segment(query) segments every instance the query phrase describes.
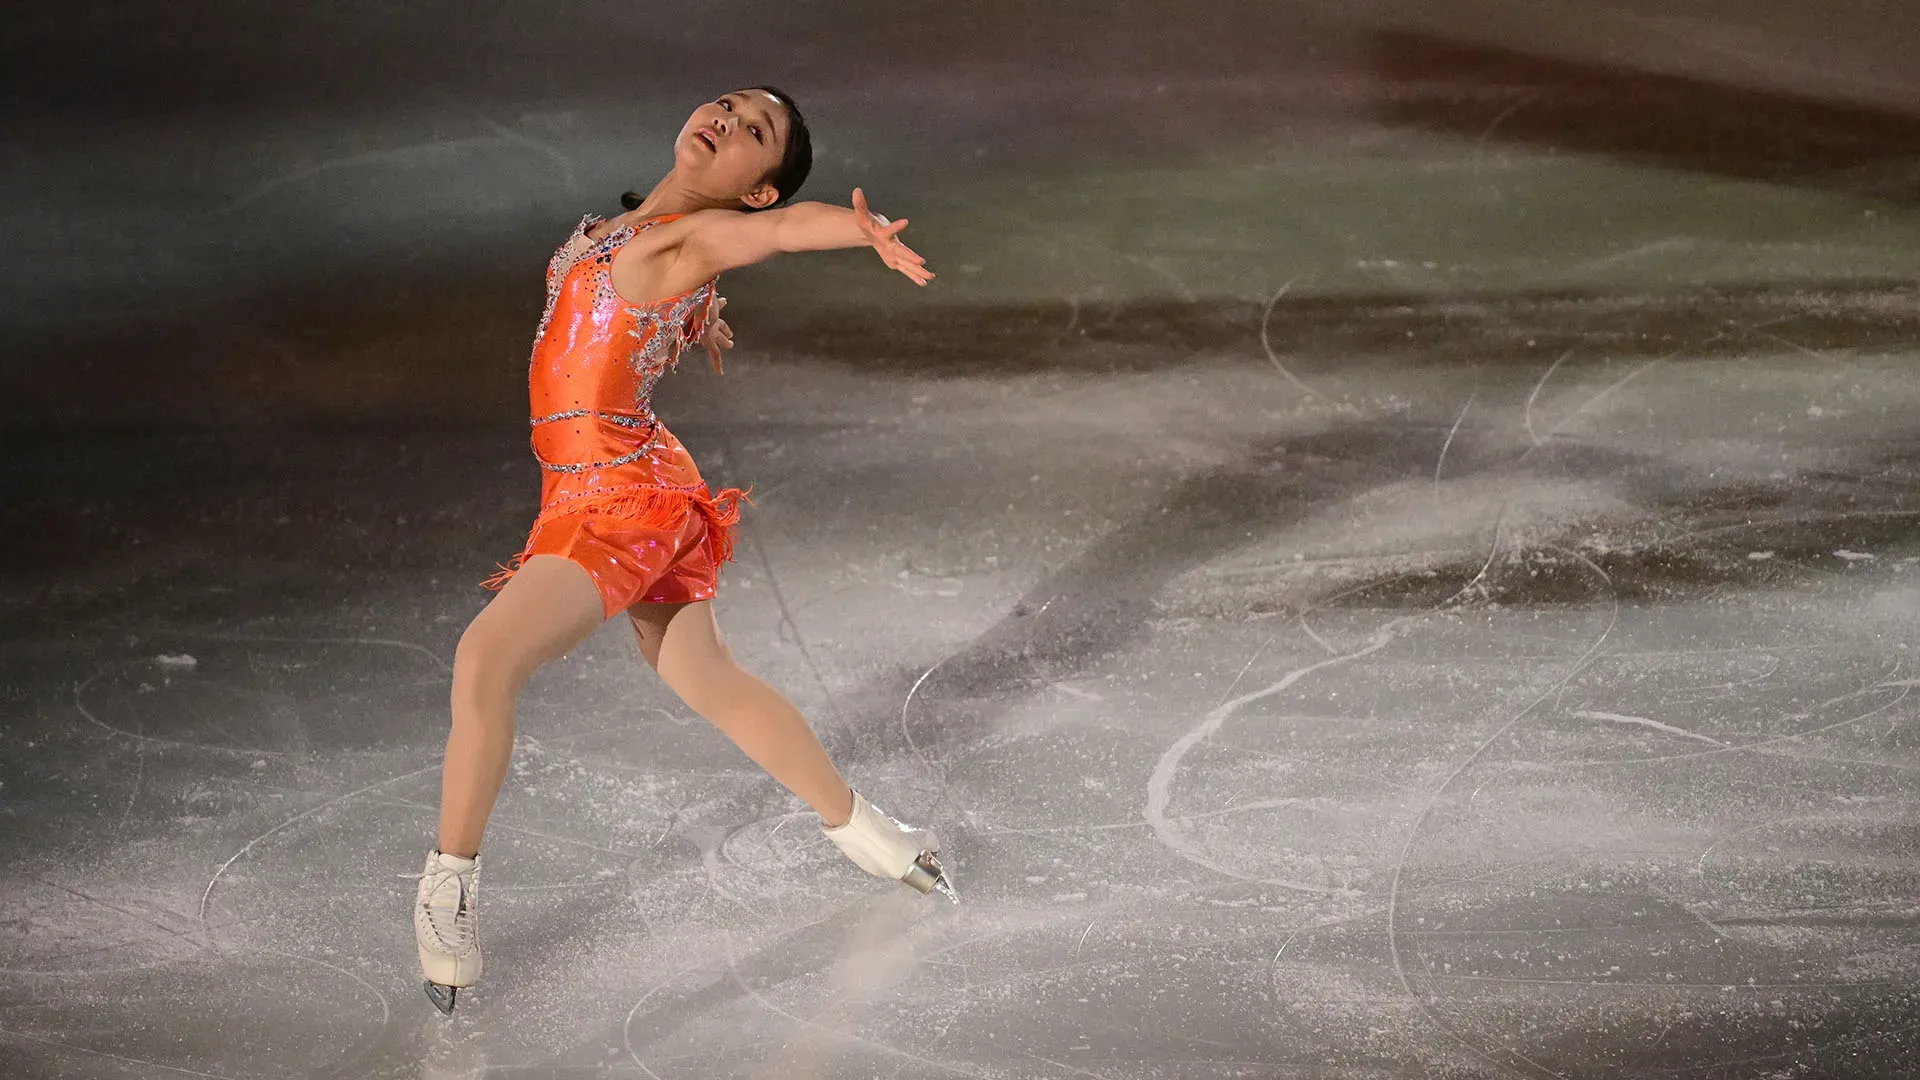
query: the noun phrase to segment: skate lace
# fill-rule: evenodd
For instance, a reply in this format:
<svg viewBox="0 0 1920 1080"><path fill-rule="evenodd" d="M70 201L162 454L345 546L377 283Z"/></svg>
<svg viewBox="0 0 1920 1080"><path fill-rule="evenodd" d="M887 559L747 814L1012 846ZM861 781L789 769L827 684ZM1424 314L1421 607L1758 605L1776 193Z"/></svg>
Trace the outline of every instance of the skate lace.
<svg viewBox="0 0 1920 1080"><path fill-rule="evenodd" d="M477 894L477 882L452 869L442 869L420 877L426 884L425 891L426 899L418 904L416 920L448 953L463 954L471 950L477 942L477 915L472 905ZM445 904L434 903L442 889L451 879L458 887L457 901L450 911Z"/></svg>

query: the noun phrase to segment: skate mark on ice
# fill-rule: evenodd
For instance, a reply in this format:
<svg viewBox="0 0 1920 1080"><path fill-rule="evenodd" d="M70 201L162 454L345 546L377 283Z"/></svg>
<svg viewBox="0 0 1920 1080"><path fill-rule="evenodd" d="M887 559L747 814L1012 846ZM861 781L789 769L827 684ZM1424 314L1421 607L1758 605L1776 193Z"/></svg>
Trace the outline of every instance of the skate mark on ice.
<svg viewBox="0 0 1920 1080"><path fill-rule="evenodd" d="M555 833L545 832L513 823L509 814L496 811L496 815L488 822L488 831L496 830L584 848L595 852L629 860L640 857L634 850L607 847L590 841ZM376 805L405 807L437 815L439 806L389 795L373 800ZM491 885L489 891L501 891L501 885ZM402 876L413 877L417 875L408 874ZM658 846L657 840L650 847Z"/></svg>
<svg viewBox="0 0 1920 1080"><path fill-rule="evenodd" d="M1434 468L1432 495L1436 506L1440 501L1440 487L1444 465L1449 449L1473 402L1475 396L1470 393L1457 416L1444 441Z"/></svg>
<svg viewBox="0 0 1920 1080"><path fill-rule="evenodd" d="M762 567L781 619L776 629L777 636L783 637L788 633L832 711L836 726L845 726L846 714L801 632L764 544L751 532L746 539ZM729 435L724 442L726 454L731 461L744 461L733 439Z"/></svg>
<svg viewBox="0 0 1920 1080"><path fill-rule="evenodd" d="M1279 358L1271 343L1269 328L1272 313L1280 300L1287 294L1298 279L1289 279L1270 297L1263 309L1259 330L1259 338L1267 359L1284 378L1302 392L1341 413L1357 415L1360 411L1353 406L1336 400L1321 392L1294 374Z"/></svg>
<svg viewBox="0 0 1920 1080"><path fill-rule="evenodd" d="M1700 341L1681 346L1645 362L1592 395L1553 425L1548 431L1518 456L1512 464L1516 466L1525 462L1539 446L1555 438L1573 421L1647 372L1692 349L1703 348L1727 336L1724 330L1708 336Z"/></svg>
<svg viewBox="0 0 1920 1080"><path fill-rule="evenodd" d="M1768 666L1757 674L1741 679L1736 679L1721 683L1678 686L1666 692L1666 696L1718 693L1766 681L1778 673L1784 662L1781 656L1772 651L1762 653L1746 649L1731 649L1724 652L1737 656L1765 660ZM1614 653L1610 656L1617 661L1634 654Z"/></svg>
<svg viewBox="0 0 1920 1080"><path fill-rule="evenodd" d="M1722 845L1754 832L1771 828L1808 822L1827 824L1846 823L1846 819L1840 815L1817 813L1765 818L1722 831L1701 853L1695 863L1694 875L1704 879L1706 864L1712 853Z"/></svg>
<svg viewBox="0 0 1920 1080"><path fill-rule="evenodd" d="M1690 541L1758 528L1806 525L1821 526L1850 520L1900 518L1920 516L1920 510L1874 510L1820 513L1751 519L1735 523L1696 529L1655 540L1654 546L1664 548Z"/></svg>
<svg viewBox="0 0 1920 1080"><path fill-rule="evenodd" d="M132 670L142 665L166 668L162 658L145 658L140 660L114 662L102 666L75 686L73 692L74 707L84 719L103 730L141 745L259 756L285 756L293 751L266 748L242 747L148 736L109 724L89 709L85 701L86 692L102 678ZM147 637L172 636L235 644L349 645L391 648L418 653L450 673L451 665L437 654L417 644L400 640L368 637L301 637L251 634L236 635L167 627L158 631L128 632Z"/></svg>
<svg viewBox="0 0 1920 1080"><path fill-rule="evenodd" d="M1702 924L1717 938L1724 940L1731 940L1728 935L1723 932L1720 927L1711 920L1703 913L1690 907L1686 909L1698 922Z"/></svg>
<svg viewBox="0 0 1920 1080"><path fill-rule="evenodd" d="M622 1025L622 1035L623 1045L636 1067L653 1080L663 1080L641 1058L633 1042L632 1029L634 1021L642 1007L657 993L698 968L698 963L679 970L657 983L643 994L630 1009Z"/></svg>
<svg viewBox="0 0 1920 1080"><path fill-rule="evenodd" d="M803 1028L942 1071L984 1080L993 1080L988 1075L952 1062L935 1060L841 1028L800 1016L781 1007L748 983L740 970L731 931L722 931L728 977L749 998L764 1009ZM827 996L831 1002L849 999L862 982L895 981L918 964L910 953L891 959L875 949L866 958L880 963L856 964L855 960L862 958L860 951L844 957L827 972ZM884 906L867 915L854 929L854 936L881 925ZM806 1073L794 1073L789 1069L782 1077L805 1077ZM816 1075L840 1075L839 1070L824 1070Z"/></svg>
<svg viewBox="0 0 1920 1080"><path fill-rule="evenodd" d="M1478 784L1470 795L1465 810L1466 814L1471 815L1474 811L1478 796L1485 787L1497 780L1503 780L1521 766L1517 763L1509 765L1483 780Z"/></svg>
<svg viewBox="0 0 1920 1080"><path fill-rule="evenodd" d="M1304 807L1311 808L1332 801L1324 798L1290 797L1279 797L1239 803L1229 807L1206 811L1172 815L1170 820L1182 822L1193 822L1229 816L1250 811Z"/></svg>
<svg viewBox="0 0 1920 1080"><path fill-rule="evenodd" d="M944 767L936 769L928 755L919 747L913 736L909 719L911 706L922 685L959 652L955 651L942 658L924 672L909 688L900 711L899 728L910 752L927 772L940 786L939 798L931 809L937 809L949 804L946 771Z"/></svg>
<svg viewBox="0 0 1920 1080"><path fill-rule="evenodd" d="M1083 689L1066 680L1053 682L1048 684L1046 689L1083 701L1095 703L1104 703L1105 699L1101 695Z"/></svg>
<svg viewBox="0 0 1920 1080"><path fill-rule="evenodd" d="M148 1060L128 1057L104 1051L96 1050L5 1028L0 1028L0 1035L29 1041L78 1053L107 1059L128 1065L159 1070L172 1074L204 1078L208 1080L241 1080L232 1074L209 1073Z"/></svg>
<svg viewBox="0 0 1920 1080"><path fill-rule="evenodd" d="M1836 73L1830 66L1819 66L1778 54L1770 55L1715 39L1710 32L1704 32L1700 20L1674 15L1647 14L1613 6L1602 6L1598 13L1637 29L1676 41L1689 48L1701 48L1739 62L1757 75L1776 79L1788 75L1801 80L1811 80L1814 85L1833 79ZM1850 70L1845 81L1853 87L1906 96L1911 94L1911 87L1877 78L1864 78ZM1556 5L1572 7L1583 16L1590 16L1595 12L1584 5Z"/></svg>
<svg viewBox="0 0 1920 1080"><path fill-rule="evenodd" d="M1644 726L1664 733L1705 742L1715 746L1726 747L1730 744L1709 736L1689 731L1656 720L1610 712L1594 710L1581 710L1570 713L1574 717L1621 724Z"/></svg>
<svg viewBox="0 0 1920 1080"><path fill-rule="evenodd" d="M729 834L724 834L710 843L702 842L702 866L710 894L717 894L732 903L763 924L771 921L769 916L744 900L721 883L720 854Z"/></svg>
<svg viewBox="0 0 1920 1080"><path fill-rule="evenodd" d="M377 150L343 155L310 165L295 168L271 177L257 184L215 211L216 215L232 214L262 200L281 188L333 171L351 169L364 166L405 166L409 159L440 151L495 146L510 140L486 136L471 136L463 138L440 139Z"/></svg>
<svg viewBox="0 0 1920 1080"><path fill-rule="evenodd" d="M348 1075L351 1068L358 1065L378 1049L392 1019L390 1003L386 995L371 983L357 974L343 967L309 956L255 948L244 948L235 951L243 953L278 957L296 962L313 964L345 976L364 987L379 1002L382 1015L378 1029L365 1042L358 1052L341 1064L313 1070L316 1074ZM264 988L271 992L273 988Z"/></svg>
<svg viewBox="0 0 1920 1080"><path fill-rule="evenodd" d="M217 962L223 956L200 936L211 932L204 926L188 930L179 930L167 925L152 913L126 907L30 873L22 875L25 880L142 923L166 937L145 939L187 948L197 955L162 957L149 962L94 969L63 968L58 970L43 970L28 968L0 968L0 974L47 978L89 978L178 966ZM50 962L66 962L128 947L130 940L112 940L105 944L83 949L67 951L46 959Z"/></svg>
<svg viewBox="0 0 1920 1080"><path fill-rule="evenodd" d="M1692 251L1700 243L1691 237L1681 236L1671 236L1646 242L1625 250L1581 261L1567 268L1568 276L1579 275L1607 269L1649 256L1675 251Z"/></svg>
<svg viewBox="0 0 1920 1080"><path fill-rule="evenodd" d="M641 1010L650 999L685 976L701 970L705 966L700 960L679 969L653 985L631 1007L622 1024L622 1044L637 1068L655 1080L663 1080L641 1058L633 1041L633 1025ZM773 934L772 943L777 944L821 926L833 917L829 915Z"/></svg>
<svg viewBox="0 0 1920 1080"><path fill-rule="evenodd" d="M1920 771L1920 765L1897 762L1806 754L1790 753L1779 751L1762 750L1763 755L1794 761L1852 765L1899 771Z"/></svg>
<svg viewBox="0 0 1920 1080"><path fill-rule="evenodd" d="M1828 990L1847 989L1872 989L1907 985L1899 980L1880 980L1853 982L1784 982L1766 983L1743 981L1738 983L1661 981L1657 982L1619 981L1603 979L1553 979L1532 977L1459 975L1429 972L1429 977L1437 982L1457 982L1478 984L1594 988L1598 987L1642 990L1669 987L1676 989L1726 991L1730 988L1740 992L1776 991L1786 989Z"/></svg>
<svg viewBox="0 0 1920 1080"><path fill-rule="evenodd" d="M1566 350L1549 366L1536 382L1528 396L1523 411L1523 427L1533 447L1539 446L1542 440L1536 433L1533 426L1532 414L1535 403L1541 391L1555 372L1576 351L1577 346Z"/></svg>
<svg viewBox="0 0 1920 1080"><path fill-rule="evenodd" d="M1089 1077L1093 1080L1111 1080L1105 1075L1057 1061L1027 1050L1018 1050L1022 1055L1032 1060L1044 1063L1054 1067L1079 1076Z"/></svg>
<svg viewBox="0 0 1920 1080"><path fill-rule="evenodd" d="M1595 759L1542 763L1544 767L1560 769L1642 765L1694 759L1726 754L1760 751L1772 746L1821 734L1870 719L1897 706L1911 694L1913 686L1911 680L1881 684L1837 696L1814 706L1816 710L1838 702L1880 690L1899 688L1899 695L1877 707L1836 722L1805 730L1765 738L1751 743L1729 744L1713 749L1636 758Z"/></svg>
<svg viewBox="0 0 1920 1080"><path fill-rule="evenodd" d="M1216 732L1234 712L1245 705L1282 692L1309 674L1356 660L1385 648L1404 627L1414 625L1466 597L1481 584L1499 551L1500 530L1507 510L1503 502L1494 522L1494 534L1487 559L1478 573L1451 596L1424 610L1401 616L1379 628L1362 648L1295 669L1263 689L1222 703L1203 717L1200 723L1161 755L1147 783L1148 800L1143 814L1158 840L1177 855L1230 877L1313 893L1331 894L1344 891L1325 886L1245 875L1193 849L1178 832L1170 827L1166 813L1172 782L1185 756L1197 745ZM1227 691L1232 692L1259 654L1258 650ZM1343 595L1366 587L1363 583L1319 602L1324 605ZM1303 623L1311 609L1301 615Z"/></svg>
<svg viewBox="0 0 1920 1080"><path fill-rule="evenodd" d="M1005 826L999 827L977 827L971 830L975 835L991 837L1004 835L1046 837L1086 833L1150 828L1149 823L1144 821L1131 821L1062 826L1032 827Z"/></svg>
<svg viewBox="0 0 1920 1080"><path fill-rule="evenodd" d="M1313 768L1320 774L1345 777L1400 793L1416 794L1416 788L1411 784L1352 769L1329 765L1323 762L1313 762ZM1310 721L1320 720L1344 726L1356 726L1370 722L1371 717L1323 716L1307 713L1283 713L1276 716L1275 720ZM1300 763L1300 758L1249 747L1239 749L1238 753L1246 759L1267 759L1283 765L1295 765ZM1137 828L1145 823L1134 823Z"/></svg>
<svg viewBox="0 0 1920 1080"><path fill-rule="evenodd" d="M1205 714L1198 723L1163 753L1148 780L1147 799L1143 814L1159 842L1187 860L1238 880L1255 881L1298 892L1329 894L1339 891L1325 885L1251 875L1218 861L1187 840L1167 813L1173 782L1184 759L1192 749L1217 732L1239 708L1285 691L1312 673L1368 656L1390 644L1398 619L1373 635L1368 644L1360 649L1297 668L1262 689L1226 701ZM1227 692L1231 692L1273 641L1270 637L1250 658Z"/></svg>
<svg viewBox="0 0 1920 1080"><path fill-rule="evenodd" d="M1773 332L1757 327L1751 327L1751 332L1758 336L1774 341L1806 356L1830 365L1837 365L1847 362L1826 352L1817 350Z"/></svg>
<svg viewBox="0 0 1920 1080"><path fill-rule="evenodd" d="M1304 611L1297 620L1300 627L1307 636L1317 644L1330 656L1338 656L1340 651L1336 648L1316 631L1306 617L1306 613Z"/></svg>
<svg viewBox="0 0 1920 1080"><path fill-rule="evenodd" d="M117 828L123 832L129 824L132 810L140 793L144 779L144 768L145 746L144 742L136 741L133 748L136 756L136 771L126 805L123 809Z"/></svg>
<svg viewBox="0 0 1920 1080"><path fill-rule="evenodd" d="M73 692L73 706L84 719L105 731L140 745L144 745L252 756L285 756L289 751L258 748L234 747L153 737L119 728L102 720L88 708L85 702L86 692L94 683L107 676L132 669L142 664L152 664L151 660L109 663L75 685Z"/></svg>
<svg viewBox="0 0 1920 1080"><path fill-rule="evenodd" d="M379 646L417 653L449 672L452 668L451 662L421 644L398 639L361 636L333 636L315 637L250 633L228 633L167 625L159 628L142 630L125 626L117 627L119 631L145 637L175 636L233 644L351 645Z"/></svg>
<svg viewBox="0 0 1920 1080"><path fill-rule="evenodd" d="M477 110L471 110L480 122L505 140L528 148L554 162L560 170L568 194L578 194L579 190L574 165L570 159L552 146L525 133L494 120L491 116Z"/></svg>
<svg viewBox="0 0 1920 1080"><path fill-rule="evenodd" d="M995 208L1001 216L1025 224L1033 234L1046 236L1059 244L1143 268L1173 286L1182 300L1188 304L1198 303L1198 297L1185 280L1167 268L1156 258L1138 255L1081 238L1062 228L1039 220L1006 206Z"/></svg>
<svg viewBox="0 0 1920 1080"><path fill-rule="evenodd" d="M442 765L435 763L412 771L383 779L341 795L294 815L246 842L242 847L220 865L206 886L200 903L198 917L205 922L211 896L219 880L233 863L252 850L254 846L302 820L381 787L411 779L438 770Z"/></svg>
<svg viewBox="0 0 1920 1080"><path fill-rule="evenodd" d="M1848 1047L1885 1040L1894 1040L1920 1031L1920 1023L1887 1031L1878 1031L1829 1042L1816 1047L1801 1046L1776 1053L1736 1059L1717 1060L1708 1064L1688 1068L1679 1072L1695 1073L1704 1072L1709 1069L1718 1069L1776 1061L1808 1054L1825 1054ZM1896 1040L1896 1047L1903 1044Z"/></svg>
<svg viewBox="0 0 1920 1080"><path fill-rule="evenodd" d="M1619 594L1603 569L1579 552L1548 546L1587 566L1603 585L1611 604L1607 624L1561 677L1509 717L1473 749L1432 792L1416 816L1394 866L1388 890L1386 930L1392 969L1404 992L1438 1030L1480 1060L1502 1072L1524 1075L1507 1062L1500 1061L1451 1026L1413 985L1400 946L1399 919L1405 872L1424 824L1438 802L1465 771L1493 745L1588 666L1617 625L1620 612ZM1530 1059L1508 1043L1499 1048L1540 1075L1558 1077L1562 1075Z"/></svg>
<svg viewBox="0 0 1920 1080"><path fill-rule="evenodd" d="M1479 134L1474 143L1476 153L1485 156L1488 142L1499 127L1523 109L1541 98L1547 92L1545 88L1537 88L1514 101L1494 117Z"/></svg>

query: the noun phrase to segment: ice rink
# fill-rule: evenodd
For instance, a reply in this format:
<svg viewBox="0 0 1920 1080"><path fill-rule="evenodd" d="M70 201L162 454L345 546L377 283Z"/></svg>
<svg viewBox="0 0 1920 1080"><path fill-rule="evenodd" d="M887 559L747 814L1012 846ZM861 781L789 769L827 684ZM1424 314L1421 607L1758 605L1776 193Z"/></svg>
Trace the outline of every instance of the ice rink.
<svg viewBox="0 0 1920 1080"><path fill-rule="evenodd" d="M675 15L671 31L615 27L607 4L482 19L432 53L434 14L304 6L272 30L219 3L185 15L26 23L10 56L52 51L5 205L10 334L0 447L0 1074L10 1078L1294 1078L1894 1078L1920 1075L1920 134L1919 18L1883 5L1486 3L1412 17L1384 5L1103 18L1101 5L931 13L856 4L830 18L742 3ZM887 812L935 831L963 902L931 899L863 876L820 836L815 819L671 695L615 621L531 684L480 887L487 978L445 1019L421 995L407 906L435 822L453 646L538 507L525 426L526 357L546 254L577 218L660 171L660 145L715 83L780 82L808 108L821 158L804 197L841 202L859 182L942 276L916 292L859 252L793 259L722 283L739 344L721 378L691 355L657 401L710 480L754 489L717 607L735 654L805 709L850 780ZM174 78L178 101L109 98L56 60L110 40L118 79ZM626 102L597 87L585 43L634 65ZM688 51L744 40L710 69Z"/></svg>

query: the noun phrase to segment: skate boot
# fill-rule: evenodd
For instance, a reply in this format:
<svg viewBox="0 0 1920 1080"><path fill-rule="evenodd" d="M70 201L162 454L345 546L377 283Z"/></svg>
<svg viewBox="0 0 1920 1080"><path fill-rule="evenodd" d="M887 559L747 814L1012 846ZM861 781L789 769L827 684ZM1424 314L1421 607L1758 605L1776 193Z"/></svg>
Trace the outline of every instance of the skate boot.
<svg viewBox="0 0 1920 1080"><path fill-rule="evenodd" d="M479 862L434 851L429 855L420 878L413 916L416 940L427 996L442 1013L452 1015L458 988L470 986L481 977L482 957L478 932L476 899Z"/></svg>
<svg viewBox="0 0 1920 1080"><path fill-rule="evenodd" d="M912 836L913 832L874 807L856 792L853 798L853 810L849 823L837 828L822 827L823 834L862 869L875 876L901 881L923 894L939 889L944 895L954 896L935 851L923 849Z"/></svg>

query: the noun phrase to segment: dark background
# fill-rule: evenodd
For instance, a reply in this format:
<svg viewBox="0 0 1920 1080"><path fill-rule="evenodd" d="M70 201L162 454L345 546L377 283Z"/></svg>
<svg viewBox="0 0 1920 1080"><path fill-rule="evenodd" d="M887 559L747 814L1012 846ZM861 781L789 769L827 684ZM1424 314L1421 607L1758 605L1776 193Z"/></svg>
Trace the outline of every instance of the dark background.
<svg viewBox="0 0 1920 1080"><path fill-rule="evenodd" d="M0 32L0 1072L27 1077L1107 1076L1861 1078L1920 1072L1916 971L1920 446L1920 8L1891 0L1467 0L1352 3L223 3L42 5ZM905 907L839 862L789 800L646 671L617 619L529 685L516 766L489 834L487 978L450 1027L420 998L404 906L434 819L454 645L535 513L540 476L526 449L525 365L548 254L577 218L657 179L687 111L719 90L770 81L798 96L819 154L805 197L841 201L862 184L941 275L918 291L859 251L780 260L724 281L739 345L721 379L697 359L660 385L659 409L713 482L755 488L716 609L742 662L792 697L876 805L942 831L966 905Z"/></svg>
<svg viewBox="0 0 1920 1080"><path fill-rule="evenodd" d="M10 430L314 422L375 425L512 421L546 253L581 211L612 212L619 191L652 183L685 112L719 88L771 80L796 94L812 121L820 159L804 197L841 201L859 183L893 216L910 216L942 283L922 297L875 280L849 255L771 266L728 282L743 343L778 347L809 322L830 338L846 311L935 309L924 336L946 337L938 312L1064 302L1047 226L1082 229L1110 254L1159 260L1252 234L1305 270L1321 255L1296 201L1258 183L1205 176L1345 125L1363 124L1761 178L1844 185L1911 201L1918 135L1920 14L1894 3L1524 4L1482 0L1448 4L706 4L675 7L575 2L542 5L238 4L72 4L12 18L0 54L7 161L0 175L0 320L6 343L0 410ZM1242 260L1114 290L1147 301L1251 300ZM1101 178L1180 169L1206 198L1144 181L1121 196L1099 194Z"/></svg>

